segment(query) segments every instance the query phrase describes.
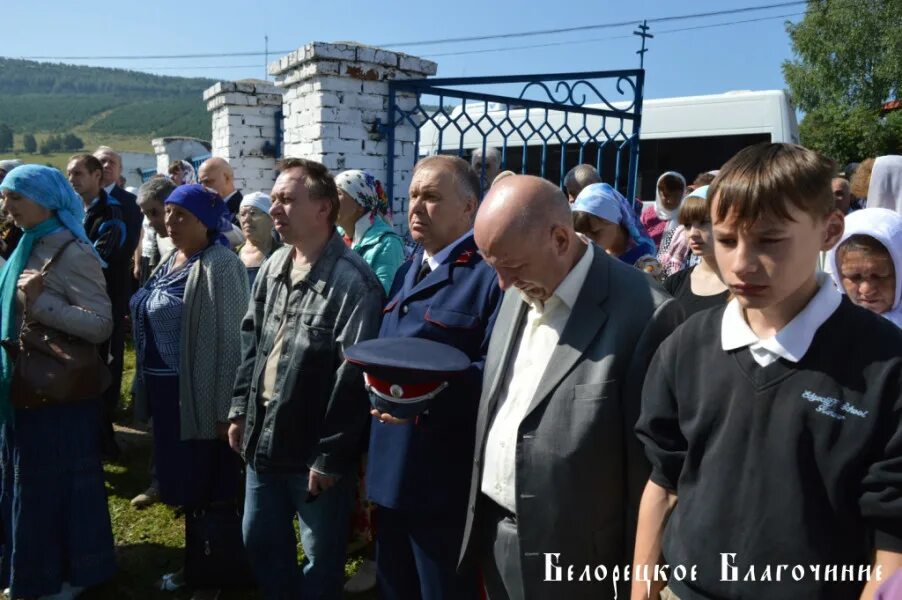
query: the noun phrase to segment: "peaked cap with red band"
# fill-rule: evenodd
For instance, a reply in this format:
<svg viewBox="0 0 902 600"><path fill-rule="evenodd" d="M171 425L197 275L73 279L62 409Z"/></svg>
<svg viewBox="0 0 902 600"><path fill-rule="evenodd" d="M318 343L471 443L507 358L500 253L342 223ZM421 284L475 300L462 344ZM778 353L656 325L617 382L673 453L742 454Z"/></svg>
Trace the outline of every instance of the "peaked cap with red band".
<svg viewBox="0 0 902 600"><path fill-rule="evenodd" d="M421 413L428 408L430 401L448 386L451 379L469 367L471 361L462 351L449 345L421 338L381 338L361 342L344 350L347 362L361 367L364 371L364 380L374 408L399 418L409 418Z"/></svg>

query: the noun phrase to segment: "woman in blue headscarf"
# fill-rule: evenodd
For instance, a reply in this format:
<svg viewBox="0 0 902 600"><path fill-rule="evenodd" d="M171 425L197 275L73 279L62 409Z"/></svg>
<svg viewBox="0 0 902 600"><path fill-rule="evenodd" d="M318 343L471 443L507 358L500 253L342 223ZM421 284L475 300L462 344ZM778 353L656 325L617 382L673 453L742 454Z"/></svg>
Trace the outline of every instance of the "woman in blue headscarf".
<svg viewBox="0 0 902 600"><path fill-rule="evenodd" d="M168 505L184 507L189 516L212 506L232 505L227 514L238 519L234 505L239 492L239 464L227 441L228 417L235 374L239 366L241 345L240 326L249 302L248 275L237 255L222 243L220 231L226 207L217 193L196 184L179 186L164 200L166 229L176 249L164 257L145 285L130 300L136 350L136 387L135 410L139 418L153 417L154 456L160 499ZM186 581L184 570L164 575L158 586L170 592L195 582ZM214 596L213 590L204 590L194 597ZM234 537L234 548L242 548L240 536Z"/></svg>
<svg viewBox="0 0 902 600"><path fill-rule="evenodd" d="M609 254L617 257L623 262L647 272L657 279L662 279L662 267L655 257L656 247L628 201L618 192L607 183L596 183L585 187L579 194L571 206L575 230L591 239Z"/></svg>
<svg viewBox="0 0 902 600"><path fill-rule="evenodd" d="M3 555L0 585L10 588L11 598L57 595L62 598L74 597L81 589L106 581L115 571L114 548L100 457L100 400L80 401L26 410L12 408L10 401L13 364L6 352L0 353L0 516L2 520ZM83 202L58 170L44 166L26 165L14 168L0 184L6 210L24 235L0 273L0 339L18 339L23 317L98 345L109 337L113 324L101 263L83 229ZM39 271L59 250L63 249L45 276Z"/></svg>

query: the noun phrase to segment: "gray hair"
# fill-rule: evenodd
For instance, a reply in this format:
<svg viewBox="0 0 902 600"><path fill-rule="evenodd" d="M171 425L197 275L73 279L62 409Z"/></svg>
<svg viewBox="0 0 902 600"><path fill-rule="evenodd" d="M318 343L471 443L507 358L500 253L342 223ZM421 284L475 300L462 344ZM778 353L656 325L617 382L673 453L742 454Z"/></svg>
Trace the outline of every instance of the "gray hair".
<svg viewBox="0 0 902 600"><path fill-rule="evenodd" d="M579 164L567 172L564 178L564 187L571 193L575 195L584 188L595 183L601 183L602 180L597 170L592 165L586 164ZM574 194L573 190L576 190Z"/></svg>
<svg viewBox="0 0 902 600"><path fill-rule="evenodd" d="M115 155L121 164L121 155L112 148L108 146L102 145L96 149L94 153L93 153L96 158L98 154L104 154L106 153Z"/></svg>
<svg viewBox="0 0 902 600"><path fill-rule="evenodd" d="M501 153L496 147L487 147L485 154L485 161L490 162L491 161L500 166L501 162ZM475 148L471 155L471 165L475 170L477 167L482 162L483 158L482 148Z"/></svg>
<svg viewBox="0 0 902 600"><path fill-rule="evenodd" d="M167 177L161 176L154 176L139 188L137 196L137 201L138 205L150 202L158 202L163 203L176 188L175 184Z"/></svg>

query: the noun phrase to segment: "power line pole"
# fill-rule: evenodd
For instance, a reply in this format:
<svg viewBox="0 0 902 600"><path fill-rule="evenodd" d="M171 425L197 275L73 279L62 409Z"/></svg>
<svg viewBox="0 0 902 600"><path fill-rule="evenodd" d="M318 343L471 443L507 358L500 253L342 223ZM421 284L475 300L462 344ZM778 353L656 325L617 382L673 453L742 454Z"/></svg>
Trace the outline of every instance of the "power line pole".
<svg viewBox="0 0 902 600"><path fill-rule="evenodd" d="M268 35L265 35L265 42L264 57L265 55L264 64L264 77L263 79L268 81L268 73L267 69L268 65Z"/></svg>

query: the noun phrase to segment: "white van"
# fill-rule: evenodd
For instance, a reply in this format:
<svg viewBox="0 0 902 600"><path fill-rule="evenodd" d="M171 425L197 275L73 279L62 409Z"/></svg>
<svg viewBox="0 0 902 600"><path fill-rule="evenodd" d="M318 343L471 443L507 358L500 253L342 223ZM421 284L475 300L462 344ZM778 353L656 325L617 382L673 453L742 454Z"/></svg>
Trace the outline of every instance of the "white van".
<svg viewBox="0 0 902 600"><path fill-rule="evenodd" d="M795 112L786 93L782 90L736 91L713 95L644 100L640 136L640 154L637 196L644 200L654 200L654 184L660 173L671 169L682 173L690 183L700 173L718 168L741 148L763 141L799 143L799 135ZM542 175L552 181L560 181L562 174L580 162L597 165L599 146L593 142L580 147L586 138L577 132L600 129L600 117L553 111L530 109L528 119L526 109L511 107L506 115L505 107L491 104L467 104L467 117L487 131L485 145L505 150L505 168L520 172L524 166L527 173ZM431 120L420 127L419 155L423 156L439 152L439 135L441 135L441 153L457 153L462 147L465 157L483 144L483 134L472 127L463 134L452 124L440 130ZM631 122L624 119L622 130L601 151L602 178L606 181L613 181L617 149L632 132ZM609 132L620 130L619 119L609 119L606 128ZM464 110L459 105L451 113L452 120L458 119ZM620 164L627 165L628 153L624 146ZM545 145L534 129L539 129L549 141ZM487 125L486 114L497 126ZM603 105L586 105L593 108L607 108Z"/></svg>

